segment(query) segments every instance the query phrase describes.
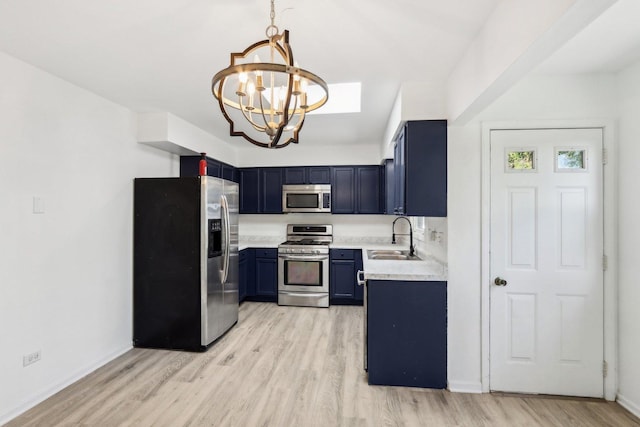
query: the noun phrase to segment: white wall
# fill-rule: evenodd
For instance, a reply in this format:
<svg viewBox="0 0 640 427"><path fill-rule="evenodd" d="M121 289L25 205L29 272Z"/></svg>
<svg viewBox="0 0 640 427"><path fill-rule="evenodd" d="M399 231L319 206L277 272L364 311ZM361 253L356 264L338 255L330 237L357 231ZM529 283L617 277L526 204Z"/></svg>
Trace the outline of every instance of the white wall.
<svg viewBox="0 0 640 427"><path fill-rule="evenodd" d="M178 176L177 160L173 155L136 143L136 115L130 111L6 55L0 53L0 340L0 424L131 347L132 299L132 179L137 176ZM23 368L23 355L41 350L41 361ZM44 201L45 214L32 214L32 199L36 195Z"/></svg>
<svg viewBox="0 0 640 427"><path fill-rule="evenodd" d="M616 115L615 77L610 75L558 76L537 76L527 77L490 106L472 122L463 127L449 126L448 143L448 254L449 270L448 293L449 346L448 353L448 375L451 389L457 391L481 391L481 286L486 285L481 282L481 121L513 121L524 123L543 120L549 122L572 119L609 119Z"/></svg>
<svg viewBox="0 0 640 427"><path fill-rule="evenodd" d="M337 145L312 145L301 143L297 145L292 144L282 149L258 149L245 140L237 150L237 162L236 167L267 166L303 166L326 165L363 165L380 164L382 157L379 141L375 141L370 144L364 144L343 146Z"/></svg>
<svg viewBox="0 0 640 427"><path fill-rule="evenodd" d="M638 272L638 243L640 239L640 226L638 220L640 216L640 196L638 192L638 183L640 151L640 62L624 70L620 75L618 81L619 125L619 205L618 213L619 243L618 277L619 283L619 401L640 417L640 342L640 284Z"/></svg>
<svg viewBox="0 0 640 427"><path fill-rule="evenodd" d="M452 391L469 392L481 392L481 373L480 268L481 264L480 251L480 201L481 149L479 124L462 127L449 127L448 132L448 299L448 375L449 387Z"/></svg>

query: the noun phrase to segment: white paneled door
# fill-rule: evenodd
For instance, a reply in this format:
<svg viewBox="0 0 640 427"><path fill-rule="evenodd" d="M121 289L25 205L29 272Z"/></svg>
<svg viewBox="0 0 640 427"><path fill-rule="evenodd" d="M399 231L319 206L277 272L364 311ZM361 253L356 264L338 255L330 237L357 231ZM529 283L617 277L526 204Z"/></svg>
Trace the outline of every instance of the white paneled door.
<svg viewBox="0 0 640 427"><path fill-rule="evenodd" d="M602 129L540 129L536 130L491 130L491 228L490 267L491 271L490 312L490 384L491 390L515 392L596 397L603 397L603 200Z"/></svg>

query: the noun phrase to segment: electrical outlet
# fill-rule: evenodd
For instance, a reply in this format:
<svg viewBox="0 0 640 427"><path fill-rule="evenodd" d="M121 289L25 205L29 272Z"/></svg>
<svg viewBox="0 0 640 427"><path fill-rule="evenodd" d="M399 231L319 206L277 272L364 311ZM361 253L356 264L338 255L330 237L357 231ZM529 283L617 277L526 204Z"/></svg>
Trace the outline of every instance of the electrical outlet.
<svg viewBox="0 0 640 427"><path fill-rule="evenodd" d="M436 236L435 240L438 245L442 245L443 241L443 234L442 232L438 232L437 234L436 232Z"/></svg>
<svg viewBox="0 0 640 427"><path fill-rule="evenodd" d="M41 351L39 350L37 351L23 356L23 367L25 367L34 363L41 360Z"/></svg>

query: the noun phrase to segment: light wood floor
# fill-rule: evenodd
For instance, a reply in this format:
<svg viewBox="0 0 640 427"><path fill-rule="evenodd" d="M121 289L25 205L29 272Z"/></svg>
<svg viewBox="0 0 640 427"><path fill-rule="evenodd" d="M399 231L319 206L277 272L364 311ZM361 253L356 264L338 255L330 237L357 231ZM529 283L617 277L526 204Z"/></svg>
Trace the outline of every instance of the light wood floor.
<svg viewBox="0 0 640 427"><path fill-rule="evenodd" d="M268 303L245 303L241 306L239 323L205 353L134 349L60 392L8 424L14 426L338 426L639 426L640 421L615 403L596 400L485 394L463 394L444 391L394 387L369 386L362 368L362 308L337 306L326 309L283 307Z"/></svg>

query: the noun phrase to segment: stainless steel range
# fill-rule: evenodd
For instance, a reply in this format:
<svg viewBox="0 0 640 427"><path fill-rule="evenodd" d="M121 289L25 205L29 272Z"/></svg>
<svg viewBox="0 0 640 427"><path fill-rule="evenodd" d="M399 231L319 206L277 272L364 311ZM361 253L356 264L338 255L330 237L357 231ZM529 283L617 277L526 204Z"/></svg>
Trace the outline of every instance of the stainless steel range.
<svg viewBox="0 0 640 427"><path fill-rule="evenodd" d="M278 250L278 305L322 307L329 307L329 245L333 240L332 225L319 225L291 224L287 227L287 241L279 245Z"/></svg>

